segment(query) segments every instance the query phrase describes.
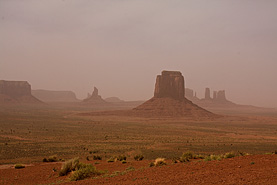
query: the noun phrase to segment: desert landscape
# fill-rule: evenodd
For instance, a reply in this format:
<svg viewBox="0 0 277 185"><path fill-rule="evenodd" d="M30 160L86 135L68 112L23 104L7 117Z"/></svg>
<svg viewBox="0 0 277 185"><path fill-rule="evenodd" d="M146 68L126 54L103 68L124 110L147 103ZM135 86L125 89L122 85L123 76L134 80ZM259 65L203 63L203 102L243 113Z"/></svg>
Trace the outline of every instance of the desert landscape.
<svg viewBox="0 0 277 185"><path fill-rule="evenodd" d="M222 1L168 0L90 0L38 0L0 0L0 185L108 184L191 185L277 185L277 57L276 53L277 43L277 1L246 0L242 1L226 0Z"/></svg>
<svg viewBox="0 0 277 185"><path fill-rule="evenodd" d="M254 184L275 184L277 179L276 173L277 169L277 114L275 109L267 109L259 108L260 112L254 107L231 104L240 114L234 115L229 106L221 106L217 109L206 110L196 105L189 100L185 98L184 78L180 72L172 71L163 71L161 75L157 76L154 94L153 98L132 109L128 109L130 104L117 106L102 99L96 87L89 98L82 101L73 101L69 104L53 103L47 104L39 100L35 101L31 93L31 87L28 83L10 82L5 81L6 85L1 87L2 105L0 110L1 118L0 128L1 150L0 168L1 178L1 184L59 184L76 182L78 184ZM64 164L73 159L78 160L78 163L95 166L98 172L82 172L87 175L71 180L78 170L74 169L66 175L60 175ZM163 160L162 164L153 165L158 158ZM26 93L21 93L23 84L27 87ZM22 165L23 169L16 169L18 165ZM9 93L16 90L17 94ZM27 97L21 102L22 97Z"/></svg>

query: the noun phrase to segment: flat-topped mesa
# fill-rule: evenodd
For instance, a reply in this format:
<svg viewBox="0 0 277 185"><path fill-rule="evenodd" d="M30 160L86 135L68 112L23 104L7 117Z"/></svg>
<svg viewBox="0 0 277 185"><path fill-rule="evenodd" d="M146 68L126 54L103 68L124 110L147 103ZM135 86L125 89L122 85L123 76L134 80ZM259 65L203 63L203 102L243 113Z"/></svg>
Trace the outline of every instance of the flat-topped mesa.
<svg viewBox="0 0 277 185"><path fill-rule="evenodd" d="M184 89L184 77L183 77L181 72L177 71L162 71L162 74L157 76L156 81L154 95L155 98L163 98L167 97L172 98L179 100L185 99L184 98L184 94L185 96Z"/></svg>
<svg viewBox="0 0 277 185"><path fill-rule="evenodd" d="M11 97L19 97L27 95L31 95L31 85L26 81L10 81L0 80L0 94L2 94L7 95Z"/></svg>
<svg viewBox="0 0 277 185"><path fill-rule="evenodd" d="M0 80L0 104L43 104L42 102L33 96L32 97L31 90L31 85L26 81L10 81Z"/></svg>

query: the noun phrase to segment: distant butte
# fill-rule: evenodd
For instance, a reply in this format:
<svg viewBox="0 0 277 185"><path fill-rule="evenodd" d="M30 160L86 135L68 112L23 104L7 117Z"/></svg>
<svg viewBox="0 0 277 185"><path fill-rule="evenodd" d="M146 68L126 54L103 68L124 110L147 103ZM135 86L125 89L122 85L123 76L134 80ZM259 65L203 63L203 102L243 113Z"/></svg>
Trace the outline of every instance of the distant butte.
<svg viewBox="0 0 277 185"><path fill-rule="evenodd" d="M155 86L154 97L147 101L141 105L133 109L133 112L138 115L145 116L155 116L162 117L166 116L173 117L210 117L215 116L214 114L192 103L192 102L185 98L185 89L184 78L181 72L177 71L162 71L162 74L157 76Z"/></svg>
<svg viewBox="0 0 277 185"><path fill-rule="evenodd" d="M213 91L213 95L211 98L211 95L210 88L206 88L205 91L205 97L202 99L200 99L193 95L193 90L189 89L186 89L187 93L188 92L192 91L191 93L187 94L186 93L186 97L194 103L198 105L206 108L215 107L232 107L241 106L226 99L225 90Z"/></svg>
<svg viewBox="0 0 277 185"><path fill-rule="evenodd" d="M98 93L98 89L95 87L94 86L94 90L91 96L90 93L87 98L83 100L83 103L94 105L102 105L109 104L109 103L102 99L102 98Z"/></svg>
<svg viewBox="0 0 277 185"><path fill-rule="evenodd" d="M4 105L13 104L42 104L44 103L33 96L32 97L31 90L31 85L26 81L10 81L0 80L0 104L6 104Z"/></svg>

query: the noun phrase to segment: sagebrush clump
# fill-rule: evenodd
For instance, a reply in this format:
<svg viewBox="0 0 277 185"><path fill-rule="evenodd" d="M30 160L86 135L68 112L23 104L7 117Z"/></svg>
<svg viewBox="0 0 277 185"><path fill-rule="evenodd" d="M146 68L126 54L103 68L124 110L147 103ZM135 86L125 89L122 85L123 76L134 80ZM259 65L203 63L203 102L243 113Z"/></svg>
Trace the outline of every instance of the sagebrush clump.
<svg viewBox="0 0 277 185"><path fill-rule="evenodd" d="M179 159L180 162L188 162L192 159L193 159L195 155L193 155L195 154L189 151L184 153L183 153L181 157Z"/></svg>
<svg viewBox="0 0 277 185"><path fill-rule="evenodd" d="M71 175L70 180L73 181L83 180L83 179L93 176L102 174L101 173L101 172L96 170L96 168L91 164L86 164L80 163L80 165L78 166L76 171Z"/></svg>
<svg viewBox="0 0 277 185"><path fill-rule="evenodd" d="M68 174L70 172L76 170L78 165L79 165L79 158L73 158L75 159L71 159L67 161L63 164L61 169L59 173L60 176L64 176Z"/></svg>
<svg viewBox="0 0 277 185"><path fill-rule="evenodd" d="M64 176L71 172L73 172L74 173L70 176L70 180L73 181L81 180L94 175L99 175L102 173L99 171L97 171L95 167L91 164L87 164L81 163L79 162L79 158L75 158L67 161L63 164L61 169L59 173L60 176Z"/></svg>

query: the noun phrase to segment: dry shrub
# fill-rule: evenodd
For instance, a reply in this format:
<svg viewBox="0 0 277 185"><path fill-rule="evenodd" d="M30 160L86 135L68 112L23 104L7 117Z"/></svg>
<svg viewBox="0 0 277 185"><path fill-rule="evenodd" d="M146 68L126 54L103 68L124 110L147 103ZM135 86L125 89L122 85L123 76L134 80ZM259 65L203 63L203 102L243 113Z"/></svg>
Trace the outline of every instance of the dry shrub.
<svg viewBox="0 0 277 185"><path fill-rule="evenodd" d="M61 169L59 173L60 176L64 176L68 174L70 172L76 170L78 165L79 165L79 158L73 158L75 159L71 159L67 161L63 164Z"/></svg>
<svg viewBox="0 0 277 185"><path fill-rule="evenodd" d="M150 167L155 166L161 166L166 165L166 163L165 158L157 158L154 162L150 163Z"/></svg>
<svg viewBox="0 0 277 185"><path fill-rule="evenodd" d="M77 170L71 175L70 180L73 181L83 180L84 179L92 176L99 175L102 173L98 171L97 171L95 167L93 165L89 164L87 164L79 163Z"/></svg>
<svg viewBox="0 0 277 185"><path fill-rule="evenodd" d="M179 159L180 162L189 162L191 158L192 159L193 159L195 155L193 154L195 153L193 153L189 151L184 153L183 154Z"/></svg>
<svg viewBox="0 0 277 185"><path fill-rule="evenodd" d="M99 171L97 171L95 167L91 164L87 164L81 163L79 162L79 158L75 158L67 161L63 164L61 169L59 173L60 176L62 176L66 175L71 172L73 172L74 173L70 176L70 180L73 181L81 180L94 175L99 175L102 173Z"/></svg>

